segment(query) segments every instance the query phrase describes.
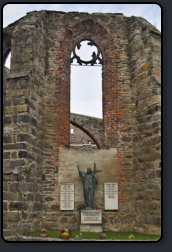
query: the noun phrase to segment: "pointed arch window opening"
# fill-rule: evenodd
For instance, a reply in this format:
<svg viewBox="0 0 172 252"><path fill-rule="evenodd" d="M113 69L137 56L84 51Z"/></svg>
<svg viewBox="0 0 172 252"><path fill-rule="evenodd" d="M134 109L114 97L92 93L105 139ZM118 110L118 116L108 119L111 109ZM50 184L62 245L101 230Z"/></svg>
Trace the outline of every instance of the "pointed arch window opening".
<svg viewBox="0 0 172 252"><path fill-rule="evenodd" d="M73 113L96 117L99 118L103 118L103 114L102 83L102 73L103 57L100 49L95 42L91 39L84 38L75 44L71 52L70 59L71 73L71 77L70 106L70 112ZM95 68L91 68L91 66L99 66ZM86 66L83 68L81 67Z"/></svg>

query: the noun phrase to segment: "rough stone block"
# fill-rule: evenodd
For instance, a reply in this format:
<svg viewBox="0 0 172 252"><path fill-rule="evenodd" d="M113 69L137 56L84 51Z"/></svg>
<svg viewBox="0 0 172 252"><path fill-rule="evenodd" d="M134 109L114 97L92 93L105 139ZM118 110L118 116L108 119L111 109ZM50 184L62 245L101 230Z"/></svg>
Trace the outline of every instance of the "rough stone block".
<svg viewBox="0 0 172 252"><path fill-rule="evenodd" d="M27 210L28 208L28 207L27 203L21 202L10 202L9 207L10 210Z"/></svg>
<svg viewBox="0 0 172 252"><path fill-rule="evenodd" d="M7 125L12 123L12 118L13 117L9 116L6 115L5 117L4 124Z"/></svg>
<svg viewBox="0 0 172 252"><path fill-rule="evenodd" d="M29 143L33 143L31 136L27 134L21 134L17 135L17 140L18 142L22 142L25 141Z"/></svg>
<svg viewBox="0 0 172 252"><path fill-rule="evenodd" d="M136 193L135 198L135 200L143 200L144 198L144 194L138 193Z"/></svg>
<svg viewBox="0 0 172 252"><path fill-rule="evenodd" d="M157 178L161 178L161 170L156 170L156 176Z"/></svg>
<svg viewBox="0 0 172 252"><path fill-rule="evenodd" d="M32 160L35 160L35 157L27 151L19 151L18 155L20 159L21 158L24 158Z"/></svg>
<svg viewBox="0 0 172 252"><path fill-rule="evenodd" d="M5 212L3 215L3 220L9 222L7 221L12 222L18 222L19 220L19 213L17 212Z"/></svg>
<svg viewBox="0 0 172 252"><path fill-rule="evenodd" d="M7 202L3 202L3 210L7 210L8 209L8 205ZM4 198L4 200L5 200L5 199Z"/></svg>
<svg viewBox="0 0 172 252"><path fill-rule="evenodd" d="M3 152L3 159L10 159L10 152Z"/></svg>
<svg viewBox="0 0 172 252"><path fill-rule="evenodd" d="M33 211L41 211L42 207L42 204L37 202L35 202L33 206Z"/></svg>
<svg viewBox="0 0 172 252"><path fill-rule="evenodd" d="M63 217L60 219L60 223L67 223L68 221L69 220L65 217Z"/></svg>
<svg viewBox="0 0 172 252"><path fill-rule="evenodd" d="M7 167L14 168L18 166L24 166L26 164L25 160L13 159L15 160L4 160L3 165L4 163L4 167Z"/></svg>
<svg viewBox="0 0 172 252"><path fill-rule="evenodd" d="M121 203L119 207L121 211L129 211L130 209L130 204L128 203Z"/></svg>
<svg viewBox="0 0 172 252"><path fill-rule="evenodd" d="M6 114L13 114L15 112L16 114L16 112L20 113L24 112L28 112L28 105L18 105L14 106L6 107L6 112L5 110Z"/></svg>
<svg viewBox="0 0 172 252"><path fill-rule="evenodd" d="M21 233L26 232L32 231L31 230L31 223L18 223L17 227L16 228L17 232L21 232L19 233L23 232Z"/></svg>
<svg viewBox="0 0 172 252"><path fill-rule="evenodd" d="M3 142L6 143L12 143L12 136L10 135L3 135Z"/></svg>
<svg viewBox="0 0 172 252"><path fill-rule="evenodd" d="M18 123L28 123L29 121L29 115L18 115Z"/></svg>
<svg viewBox="0 0 172 252"><path fill-rule="evenodd" d="M160 200L161 198L161 191L155 191L153 192L152 193L152 199L155 200Z"/></svg>
<svg viewBox="0 0 172 252"><path fill-rule="evenodd" d="M16 192L4 192L3 194L3 198L4 200L13 201L17 201L18 199L18 193Z"/></svg>
<svg viewBox="0 0 172 252"><path fill-rule="evenodd" d="M17 144L12 144L4 145L4 149L6 150L17 149L27 149L27 145L24 143L19 143Z"/></svg>
<svg viewBox="0 0 172 252"><path fill-rule="evenodd" d="M38 124L36 119L32 117L30 118L30 122L33 126L37 127L37 123Z"/></svg>
<svg viewBox="0 0 172 252"><path fill-rule="evenodd" d="M39 193L35 193L35 201L42 201L43 197L42 194Z"/></svg>

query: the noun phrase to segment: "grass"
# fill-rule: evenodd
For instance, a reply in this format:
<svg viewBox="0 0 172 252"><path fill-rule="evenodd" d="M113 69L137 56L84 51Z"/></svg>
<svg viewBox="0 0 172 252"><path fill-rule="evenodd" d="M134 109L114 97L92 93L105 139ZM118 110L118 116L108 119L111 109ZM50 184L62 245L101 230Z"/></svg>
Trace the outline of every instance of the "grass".
<svg viewBox="0 0 172 252"><path fill-rule="evenodd" d="M140 241L157 241L161 238L160 237L159 235L153 235L140 233L134 232L121 232L105 231L107 232L102 232L106 234L106 240L110 239L111 240L119 240L128 241L126 240L133 241L131 240L135 241L139 240ZM99 237L100 233L86 232L82 232L82 239L99 239ZM59 238L59 230L49 229L47 231L47 237L50 238ZM37 231L23 234L26 236L33 237L39 237L40 230L39 232L37 229ZM77 234L79 236L80 231L76 230L72 230L72 234L70 238L74 238ZM129 237L132 233L134 236L134 238L129 238Z"/></svg>

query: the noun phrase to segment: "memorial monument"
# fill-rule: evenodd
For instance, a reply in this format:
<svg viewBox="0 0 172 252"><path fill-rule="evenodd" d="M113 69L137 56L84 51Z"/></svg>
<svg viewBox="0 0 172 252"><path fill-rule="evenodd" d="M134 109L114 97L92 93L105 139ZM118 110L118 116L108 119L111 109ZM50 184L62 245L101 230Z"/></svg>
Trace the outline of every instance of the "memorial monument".
<svg viewBox="0 0 172 252"><path fill-rule="evenodd" d="M97 207L94 201L94 196L95 190L97 186L98 180L96 176L96 172L101 172L101 170L96 170L96 165L94 162L94 171L92 172L91 168L87 168L87 173L82 172L80 169L79 165L77 165L77 166L79 173L79 174L83 181L84 198L85 200L86 208L87 210L92 209L97 209Z"/></svg>
<svg viewBox="0 0 172 252"><path fill-rule="evenodd" d="M94 163L94 169L92 172L91 168L87 168L87 172L86 173L81 171L79 165L77 165L80 177L82 178L83 182L84 197L86 208L83 210L81 210L81 220L80 231L89 231L90 229L90 227L93 232L102 232L102 212L101 210L97 210L98 208L95 202L94 198L95 190L97 186L98 182L96 175L97 172L101 172L103 170L96 170L96 163Z"/></svg>

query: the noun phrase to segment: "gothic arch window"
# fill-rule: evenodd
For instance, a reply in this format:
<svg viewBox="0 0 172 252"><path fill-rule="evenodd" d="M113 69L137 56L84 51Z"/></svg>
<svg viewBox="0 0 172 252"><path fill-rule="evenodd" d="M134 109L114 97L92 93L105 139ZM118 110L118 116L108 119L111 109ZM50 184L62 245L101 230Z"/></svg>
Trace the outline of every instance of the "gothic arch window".
<svg viewBox="0 0 172 252"><path fill-rule="evenodd" d="M70 62L71 64L71 88L70 111L73 113L82 114L90 116L102 118L102 69L103 59L102 54L100 49L95 42L91 39L83 38L75 44L71 52Z"/></svg>

